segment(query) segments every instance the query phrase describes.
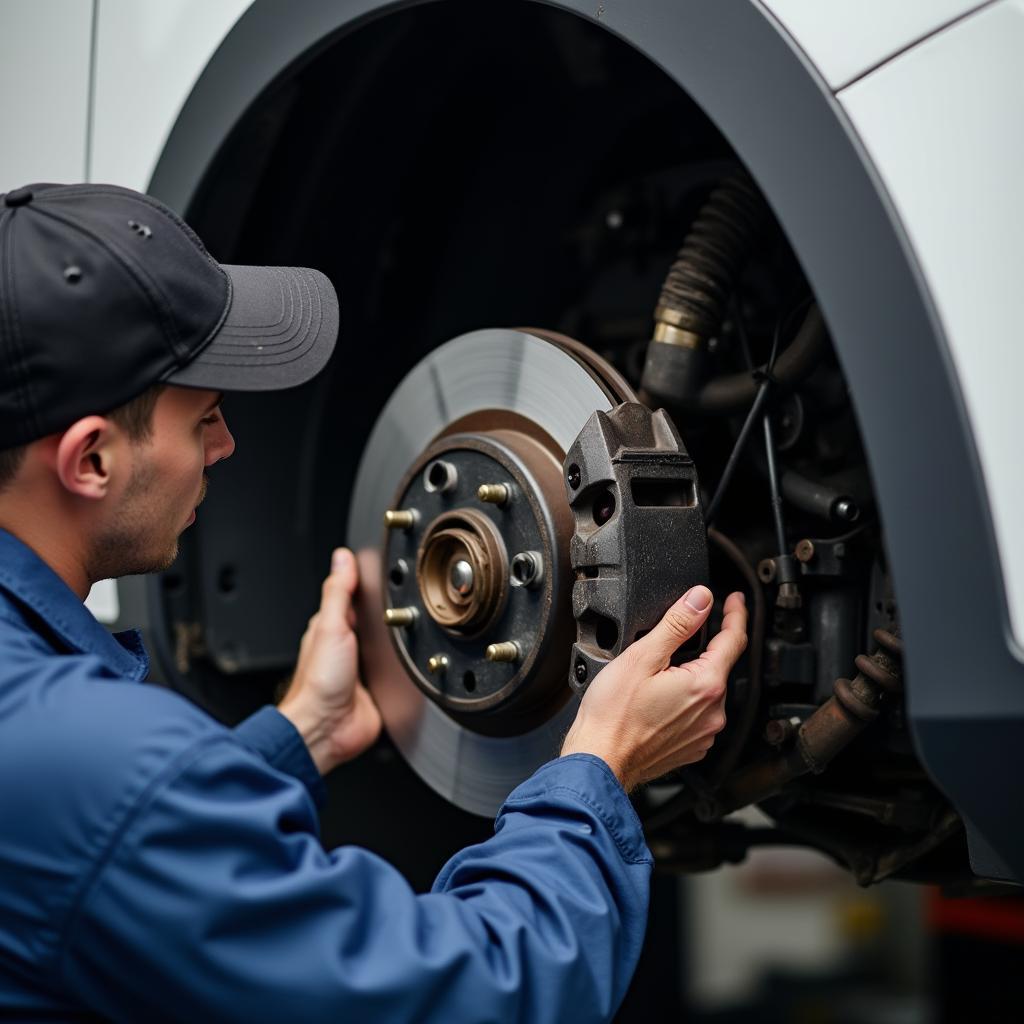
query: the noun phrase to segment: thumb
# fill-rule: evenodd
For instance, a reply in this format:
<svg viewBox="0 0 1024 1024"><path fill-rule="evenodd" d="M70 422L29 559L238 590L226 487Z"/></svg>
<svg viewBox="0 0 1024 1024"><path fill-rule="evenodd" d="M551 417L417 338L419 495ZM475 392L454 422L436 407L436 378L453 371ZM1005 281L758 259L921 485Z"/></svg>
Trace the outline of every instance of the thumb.
<svg viewBox="0 0 1024 1024"><path fill-rule="evenodd" d="M668 609L655 627L632 646L639 665L651 672L656 672L666 667L675 651L701 628L711 609L713 598L711 591L705 586L697 585L689 590Z"/></svg>
<svg viewBox="0 0 1024 1024"><path fill-rule="evenodd" d="M358 572L354 558L351 552L344 548L338 548L333 552L330 573L323 584L321 604L321 611L330 622L347 621L352 596L358 581Z"/></svg>

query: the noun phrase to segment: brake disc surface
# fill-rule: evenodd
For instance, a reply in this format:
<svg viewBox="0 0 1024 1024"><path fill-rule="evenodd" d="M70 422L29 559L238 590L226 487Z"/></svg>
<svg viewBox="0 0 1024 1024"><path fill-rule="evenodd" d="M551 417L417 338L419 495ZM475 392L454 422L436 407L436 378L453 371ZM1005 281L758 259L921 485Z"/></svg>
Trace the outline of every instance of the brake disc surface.
<svg viewBox="0 0 1024 1024"><path fill-rule="evenodd" d="M568 512L552 496L548 466L557 466L592 413L631 397L609 366L574 342L512 330L484 330L458 337L428 354L400 383L377 420L359 465L348 524L348 538L360 566L359 630L363 676L381 710L386 729L409 764L435 791L466 811L492 817L510 791L557 752L579 704L565 683L572 634L552 636L562 615L571 620L567 550L557 550ZM530 543L547 570L530 588L516 585L515 545ZM502 507L477 499L478 484L490 474L504 481L512 500ZM415 524L404 530L384 529L384 515L398 500L410 506ZM509 664L483 656L491 642L509 641L512 632L518 648ZM491 587L476 605L462 604L457 584L471 586ZM386 609L412 618L406 627L384 624ZM434 464L442 462L457 487ZM430 577L436 562L446 575ZM558 690L544 680L560 677Z"/></svg>

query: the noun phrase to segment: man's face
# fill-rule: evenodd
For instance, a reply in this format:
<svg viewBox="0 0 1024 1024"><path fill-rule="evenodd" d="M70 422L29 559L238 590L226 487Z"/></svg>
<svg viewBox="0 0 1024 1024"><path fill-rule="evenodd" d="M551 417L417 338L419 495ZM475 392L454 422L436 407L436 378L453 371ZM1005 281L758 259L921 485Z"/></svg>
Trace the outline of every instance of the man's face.
<svg viewBox="0 0 1024 1024"><path fill-rule="evenodd" d="M195 520L195 509L204 498L206 487L205 469L233 452L235 445L219 407L220 392L168 386L159 396L153 413L152 432L147 439L136 441L126 439L122 449L129 456L116 488L110 495L110 512L95 538L90 576L94 579L165 570L178 554L178 537Z"/></svg>

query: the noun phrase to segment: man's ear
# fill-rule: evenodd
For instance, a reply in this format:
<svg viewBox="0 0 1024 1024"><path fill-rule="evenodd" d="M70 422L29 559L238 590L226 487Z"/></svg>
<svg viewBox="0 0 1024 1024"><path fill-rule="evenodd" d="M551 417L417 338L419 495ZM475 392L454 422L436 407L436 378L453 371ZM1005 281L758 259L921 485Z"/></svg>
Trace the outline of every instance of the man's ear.
<svg viewBox="0 0 1024 1024"><path fill-rule="evenodd" d="M116 427L109 419L99 416L88 416L77 421L62 434L57 444L55 469L64 488L71 493L84 498L101 499L106 495L110 487L118 453L116 443L118 432Z"/></svg>

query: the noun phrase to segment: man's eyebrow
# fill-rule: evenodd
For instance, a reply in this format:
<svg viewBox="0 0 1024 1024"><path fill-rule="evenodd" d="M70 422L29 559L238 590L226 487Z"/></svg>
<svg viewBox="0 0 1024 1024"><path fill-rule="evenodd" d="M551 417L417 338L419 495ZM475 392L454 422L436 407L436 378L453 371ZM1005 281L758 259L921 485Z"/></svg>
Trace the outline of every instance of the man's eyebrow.
<svg viewBox="0 0 1024 1024"><path fill-rule="evenodd" d="M219 392L212 402L203 410L203 415L207 415L219 406L222 402L224 398L224 392Z"/></svg>

